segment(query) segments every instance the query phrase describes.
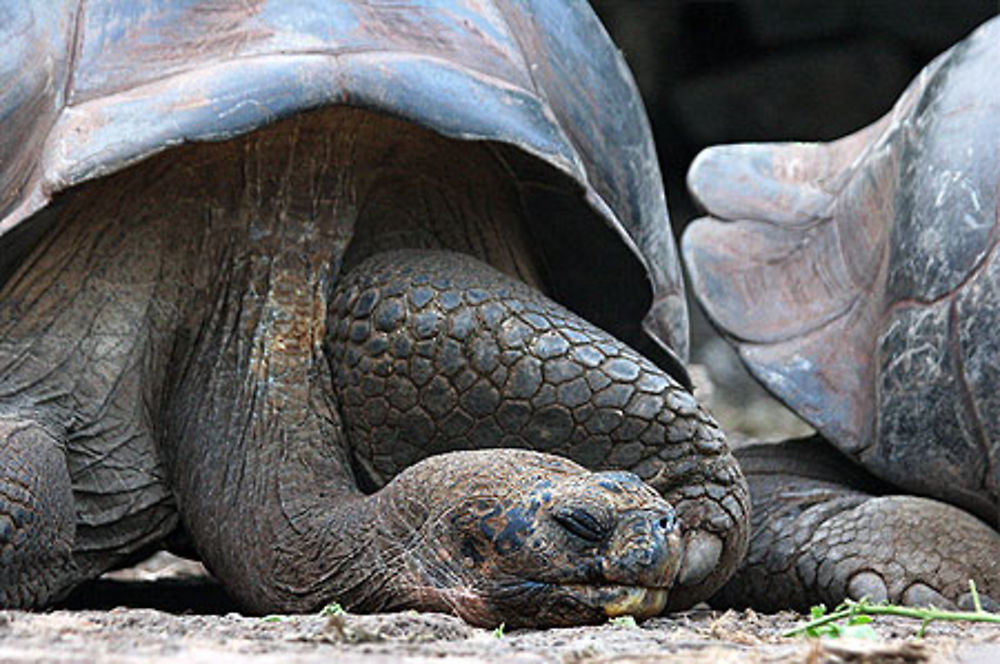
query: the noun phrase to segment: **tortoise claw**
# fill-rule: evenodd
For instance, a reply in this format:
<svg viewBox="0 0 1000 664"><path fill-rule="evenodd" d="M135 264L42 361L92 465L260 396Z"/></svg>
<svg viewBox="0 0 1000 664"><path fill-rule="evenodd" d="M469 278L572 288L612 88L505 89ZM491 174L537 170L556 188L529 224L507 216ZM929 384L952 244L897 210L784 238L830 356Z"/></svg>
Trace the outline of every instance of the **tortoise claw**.
<svg viewBox="0 0 1000 664"><path fill-rule="evenodd" d="M723 542L718 536L704 531L698 531L685 539L684 553L678 578L678 583L683 586L695 585L705 580L718 566L723 549Z"/></svg>

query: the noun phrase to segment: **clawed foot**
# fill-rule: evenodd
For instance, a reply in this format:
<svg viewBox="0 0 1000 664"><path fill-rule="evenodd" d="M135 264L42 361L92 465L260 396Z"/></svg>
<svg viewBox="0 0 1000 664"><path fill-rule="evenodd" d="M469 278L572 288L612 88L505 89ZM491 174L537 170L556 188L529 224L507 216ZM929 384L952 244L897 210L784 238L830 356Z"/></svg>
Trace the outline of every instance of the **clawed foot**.
<svg viewBox="0 0 1000 664"><path fill-rule="evenodd" d="M1000 597L1000 533L963 510L938 501L912 496L872 496L870 480L858 481L859 470L845 467L846 462L812 440L753 447L738 454L748 474L753 504L753 518L750 550L740 570L716 598L718 604L748 606L767 611L791 608L802 610L821 602L833 607L848 598L915 606L932 606L945 609L974 609L969 580L976 582L980 602L987 611L998 607L995 597Z"/></svg>
<svg viewBox="0 0 1000 664"><path fill-rule="evenodd" d="M38 425L28 420L0 417L0 608L38 608L46 606L67 592L77 579L72 550L75 527L71 483L65 460L56 440Z"/></svg>

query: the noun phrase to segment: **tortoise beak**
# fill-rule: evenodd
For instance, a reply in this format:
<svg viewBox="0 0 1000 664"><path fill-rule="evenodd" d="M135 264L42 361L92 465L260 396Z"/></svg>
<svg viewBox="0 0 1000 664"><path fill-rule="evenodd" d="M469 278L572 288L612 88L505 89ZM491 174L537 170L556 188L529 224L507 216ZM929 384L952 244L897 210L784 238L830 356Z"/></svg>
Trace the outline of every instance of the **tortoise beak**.
<svg viewBox="0 0 1000 664"><path fill-rule="evenodd" d="M668 596L668 590L676 582L682 559L682 546L678 523L672 508L637 510L623 519L617 535L609 548L612 555L605 557L603 567L604 576L609 582L621 584L620 588L603 605L606 614L610 617L629 614L638 617L648 617L659 614L664 609Z"/></svg>
<svg viewBox="0 0 1000 664"><path fill-rule="evenodd" d="M630 615L637 618L645 618L657 616L665 609L669 592L665 589L631 587L622 589L620 596L613 599L604 604L605 614L610 618L625 615Z"/></svg>
<svg viewBox="0 0 1000 664"><path fill-rule="evenodd" d="M666 504L663 508L634 510L624 515L614 537L610 543L601 568L608 582L642 587L667 588L673 585L680 567L683 549L678 521L672 508Z"/></svg>

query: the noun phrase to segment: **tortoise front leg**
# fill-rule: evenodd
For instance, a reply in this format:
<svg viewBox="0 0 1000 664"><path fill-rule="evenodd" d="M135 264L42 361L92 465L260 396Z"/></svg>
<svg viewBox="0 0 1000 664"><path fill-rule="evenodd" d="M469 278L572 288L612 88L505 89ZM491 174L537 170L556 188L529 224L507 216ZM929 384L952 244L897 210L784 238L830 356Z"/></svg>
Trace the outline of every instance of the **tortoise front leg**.
<svg viewBox="0 0 1000 664"><path fill-rule="evenodd" d="M0 608L39 608L49 605L70 590L79 580L72 553L75 531L75 511L70 479L64 453L55 439L36 423L18 418L0 418Z"/></svg>
<svg viewBox="0 0 1000 664"><path fill-rule="evenodd" d="M747 487L716 423L678 382L630 347L547 298L544 294L466 255L436 250L403 250L374 255L343 278L332 301L329 328L331 368L361 486L376 489L400 470L431 454L463 449L522 448L562 455L592 470L628 469L655 488L677 510L684 538L684 552L677 584L671 589L670 608L684 608L708 597L728 578L746 549Z"/></svg>
<svg viewBox="0 0 1000 664"><path fill-rule="evenodd" d="M740 568L713 603L772 611L790 608L804 610L821 602L834 607L845 599L887 601L903 605L972 608L968 581L975 580L985 606L996 606L994 599L1000 595L1000 534L969 513L942 502L914 496L885 495L891 488L847 463L819 437L811 439L751 446L736 451L750 484L753 506L750 551Z"/></svg>

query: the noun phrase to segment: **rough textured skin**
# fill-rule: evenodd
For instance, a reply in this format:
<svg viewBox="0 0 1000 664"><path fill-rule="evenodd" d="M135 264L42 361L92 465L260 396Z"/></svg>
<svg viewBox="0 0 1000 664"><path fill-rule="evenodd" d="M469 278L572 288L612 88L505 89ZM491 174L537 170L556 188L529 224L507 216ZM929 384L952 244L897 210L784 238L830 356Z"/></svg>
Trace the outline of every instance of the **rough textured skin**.
<svg viewBox="0 0 1000 664"><path fill-rule="evenodd" d="M470 449L521 446L566 456L591 468L633 468L645 462L646 480L657 473L651 459L694 460L726 453L721 432L686 390L642 357L534 290L464 255L438 252L397 251L381 253L363 263L338 284L328 323L331 365L337 396L348 414L345 423L356 459L361 460L374 488L428 454L466 446Z"/></svg>
<svg viewBox="0 0 1000 664"><path fill-rule="evenodd" d="M367 487L380 488L390 476L430 454L449 450L521 447L565 456L591 469L629 469L658 490L676 509L685 530L688 559L674 606L683 606L729 573L742 554L734 536L749 511L740 476L718 425L676 381L639 354L534 290L464 255L435 252L390 252L377 255L359 266L338 285L329 323L331 371L356 466Z"/></svg>
<svg viewBox="0 0 1000 664"><path fill-rule="evenodd" d="M775 611L790 608L806 611L818 602L835 607L846 597L916 606L972 609L969 580L975 580L983 605L995 611L1000 590L1000 535L984 522L952 505L926 498L885 494L893 489L855 467L819 440L808 439L743 447L736 453L749 482L753 506L750 551L735 575L711 602L721 606L752 607L756 610Z"/></svg>
<svg viewBox="0 0 1000 664"><path fill-rule="evenodd" d="M694 222L685 233L683 247L697 297L717 326L733 341L751 372L844 453L898 491L936 498L956 506L951 509L929 501L871 500L809 536L815 556L831 560L857 555L856 567L878 566L880 553L893 549L902 560L933 543L943 560L890 566L880 573L887 590L873 593L918 604L928 594L905 589L926 586L954 603L964 590L963 574L976 572L978 583L997 588L995 543L972 546L962 553L948 544L960 528L976 530L981 523L954 515L959 507L997 528L1000 493L1000 399L997 386L998 239L1000 235L1000 125L997 121L1000 93L995 74L1000 66L1000 20L992 20L928 65L887 116L859 132L829 144L736 145L711 148L698 157L689 174L689 185L711 216ZM795 521L758 524L773 533L754 537L766 549L750 553L757 560L807 553ZM850 585L852 573L844 567L819 581L833 602ZM764 513L786 514L782 505L757 504ZM882 529L879 548L864 525ZM760 595L776 597L761 580Z"/></svg>
<svg viewBox="0 0 1000 664"><path fill-rule="evenodd" d="M0 301L22 303L27 313L0 321L0 411L8 424L2 449L13 450L21 431L45 431L33 455L61 451L69 478L54 471L38 475L35 502L56 501L42 513L57 528L25 528L17 553L29 568L54 541L71 541L70 558L36 589L17 578L6 588L11 606L43 606L81 582L182 530L235 599L253 611L306 611L334 600L357 610L436 609L454 612L477 624L548 625L598 621L624 612L647 617L670 605L685 605L711 594L731 572L746 546L746 485L716 426L681 386L649 361L524 284L541 284L520 182L542 176L536 165L524 174L493 144L457 142L408 123L368 111L334 107L295 117L230 141L179 147L64 195L34 220L48 231L0 290ZM635 472L595 473L537 450L563 452L596 469L624 467ZM496 445L532 449L470 452L440 453ZM4 465L15 482L21 457ZM75 532L65 524L66 510L76 515ZM500 426L512 437L490 437ZM519 432L509 420L525 417Z"/></svg>
<svg viewBox="0 0 1000 664"><path fill-rule="evenodd" d="M72 493L63 455L52 438L37 426L19 424L16 420L0 417L0 506L0 604L7 606L40 606L54 600L53 590L65 584L78 574L72 554L75 526Z"/></svg>

